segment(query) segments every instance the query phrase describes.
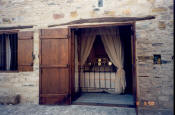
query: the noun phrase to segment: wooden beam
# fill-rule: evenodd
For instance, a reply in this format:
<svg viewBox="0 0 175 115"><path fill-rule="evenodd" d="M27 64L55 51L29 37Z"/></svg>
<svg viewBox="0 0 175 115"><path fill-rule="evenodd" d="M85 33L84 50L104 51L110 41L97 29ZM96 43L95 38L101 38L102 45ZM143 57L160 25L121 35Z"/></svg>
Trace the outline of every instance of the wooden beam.
<svg viewBox="0 0 175 115"><path fill-rule="evenodd" d="M48 27L62 26L65 25L77 24L90 23L96 23L111 22L122 22L137 21L146 20L155 19L155 16L146 16L142 17L108 17L98 18L82 19L69 22L68 23L58 24L49 25ZM29 25L27 26L18 26L4 27L0 27L0 30L7 30L22 29L33 28L34 25Z"/></svg>
<svg viewBox="0 0 175 115"><path fill-rule="evenodd" d="M96 24L91 24L93 23L89 24L84 25L86 24L84 24L80 25L82 24L70 25L68 26L73 29L74 28L78 28L76 29L81 28L93 28L106 27L119 26L123 26L128 25L126 26L131 25L133 25L134 21L132 22L114 22L108 23L104 23L98 24L100 23Z"/></svg>
<svg viewBox="0 0 175 115"><path fill-rule="evenodd" d="M0 34L11 34L18 33L19 30L0 30Z"/></svg>
<svg viewBox="0 0 175 115"><path fill-rule="evenodd" d="M34 25L29 25L27 26L17 26L5 27L0 27L0 30L7 30L20 29L33 28Z"/></svg>
<svg viewBox="0 0 175 115"><path fill-rule="evenodd" d="M59 24L49 25L48 27L62 26L65 25L77 24L90 23L95 23L110 22L122 22L135 21L146 20L155 19L155 16L146 16L142 17L109 17L97 18L83 19L72 21L67 23Z"/></svg>

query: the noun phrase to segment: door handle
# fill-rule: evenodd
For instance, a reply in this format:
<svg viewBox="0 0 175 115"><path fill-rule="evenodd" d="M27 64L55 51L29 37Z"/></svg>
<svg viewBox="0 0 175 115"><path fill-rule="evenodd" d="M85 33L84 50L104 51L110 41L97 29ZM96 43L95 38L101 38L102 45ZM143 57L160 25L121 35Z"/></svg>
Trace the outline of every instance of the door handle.
<svg viewBox="0 0 175 115"><path fill-rule="evenodd" d="M69 64L67 64L67 67L69 67Z"/></svg>

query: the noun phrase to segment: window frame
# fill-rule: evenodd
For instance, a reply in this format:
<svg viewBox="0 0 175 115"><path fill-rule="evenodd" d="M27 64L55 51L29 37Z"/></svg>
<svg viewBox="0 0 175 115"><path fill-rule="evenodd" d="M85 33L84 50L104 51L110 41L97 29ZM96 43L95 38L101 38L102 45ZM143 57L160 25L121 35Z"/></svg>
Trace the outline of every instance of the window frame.
<svg viewBox="0 0 175 115"><path fill-rule="evenodd" d="M17 34L18 35L19 30L0 30L0 34ZM0 70L0 73L18 73L19 71L17 66L17 70ZM18 51L17 54L18 56ZM17 41L18 41L18 40L17 39ZM18 47L18 46L17 45L17 47Z"/></svg>

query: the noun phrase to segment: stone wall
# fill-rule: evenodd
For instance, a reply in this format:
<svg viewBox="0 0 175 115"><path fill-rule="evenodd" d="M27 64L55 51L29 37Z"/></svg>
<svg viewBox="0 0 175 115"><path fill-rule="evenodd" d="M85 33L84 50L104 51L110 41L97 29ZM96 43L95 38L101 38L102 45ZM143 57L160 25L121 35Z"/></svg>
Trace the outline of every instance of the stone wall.
<svg viewBox="0 0 175 115"><path fill-rule="evenodd" d="M173 65L174 63L172 57L173 59L173 30L171 26L166 25L166 28L163 29L159 26L160 22L157 18L156 20L140 22L139 21L136 25L136 30L137 44L136 48L137 52L137 74L138 90L139 104L141 108L144 108L151 109L149 115L155 115L155 113L154 109L160 108L164 109L171 108L172 111L173 109L173 83L174 85L173 78ZM161 60L162 64L155 64L153 63L153 59L155 54L160 54L161 56ZM160 21L166 23L171 23L171 21L167 21L166 19ZM144 109L143 111L141 110L142 114L143 113ZM144 112L147 115L148 113Z"/></svg>
<svg viewBox="0 0 175 115"><path fill-rule="evenodd" d="M20 25L35 25L33 29L35 31L35 35L34 39L35 43L35 53L36 57L38 54L38 29L47 27L48 25L55 24L59 24L74 20L83 18L84 19L88 18L105 17L115 16L116 17L136 16L155 15L156 19L153 20L141 21L136 22L136 42L137 64L137 79L138 87L137 89L139 102L137 103L140 107L140 114L146 114L145 110L152 109L154 114L156 110L162 109L169 110L173 110L173 71L173 55L173 39L174 41L173 32L173 26L174 22L173 17L173 0L103 0L103 3L101 7L98 7L98 0L0 0L0 27L4 27ZM38 103L38 85L39 81L38 58L35 59L34 72L12 73L0 73L0 95L9 94L22 94L22 102L27 102ZM155 54L161 54L162 64L154 64L153 59Z"/></svg>
<svg viewBox="0 0 175 115"><path fill-rule="evenodd" d="M77 19L84 18L106 17L113 16L123 17L126 16L136 16L155 15L159 15L159 19L162 20L162 17L163 18L167 20L172 20L173 8L173 0L165 1L167 0L112 0L103 0L103 5L102 7L98 7L98 0L51 0L53 1L47 0L0 0L0 22L1 26L16 25L31 25L29 24L40 26L47 26L47 25L56 23L56 24L65 22Z"/></svg>

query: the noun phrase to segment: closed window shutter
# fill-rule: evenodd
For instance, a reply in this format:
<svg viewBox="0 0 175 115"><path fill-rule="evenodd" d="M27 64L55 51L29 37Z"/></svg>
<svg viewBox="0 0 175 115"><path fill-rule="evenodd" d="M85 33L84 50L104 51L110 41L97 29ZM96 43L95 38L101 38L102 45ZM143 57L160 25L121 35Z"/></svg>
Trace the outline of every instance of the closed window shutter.
<svg viewBox="0 0 175 115"><path fill-rule="evenodd" d="M33 32L31 31L22 31L24 32L19 32L18 35L18 71L33 71Z"/></svg>

